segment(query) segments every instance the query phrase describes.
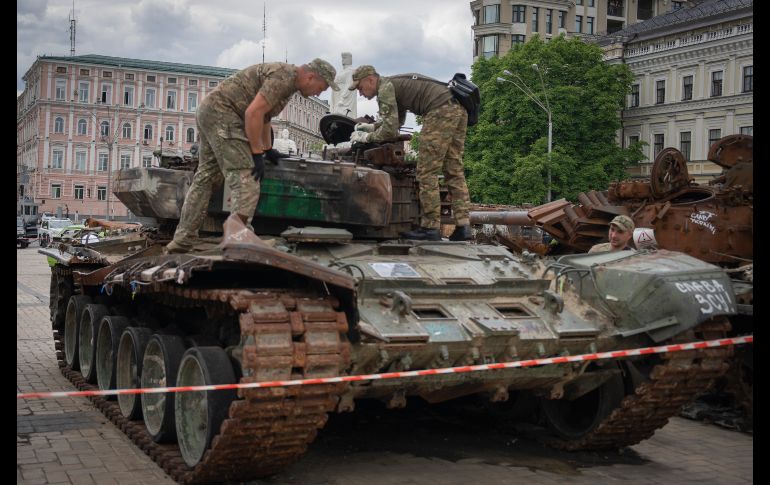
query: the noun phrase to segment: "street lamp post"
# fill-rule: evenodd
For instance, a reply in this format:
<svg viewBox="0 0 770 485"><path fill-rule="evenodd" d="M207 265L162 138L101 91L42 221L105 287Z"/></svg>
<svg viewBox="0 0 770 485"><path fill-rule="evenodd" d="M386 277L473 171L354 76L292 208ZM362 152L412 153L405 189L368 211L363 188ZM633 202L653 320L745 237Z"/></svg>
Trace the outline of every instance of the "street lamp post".
<svg viewBox="0 0 770 485"><path fill-rule="evenodd" d="M92 117L94 121L94 127L99 126L100 134L99 140L107 145L108 151L106 198L107 212L106 216L107 220L112 220L111 203L112 168L113 160L112 155L113 151L113 147L121 134L122 126L120 115L120 104L115 105L115 111L112 110L112 105L108 104L102 105L101 100L97 99L96 103L97 107L91 112ZM114 121L116 125L112 133L101 131L101 127L98 123L98 116L97 109L102 106L106 107L107 117L110 123ZM144 110L145 106L142 102L137 109L137 114L141 115ZM139 122L136 128L139 131Z"/></svg>
<svg viewBox="0 0 770 485"><path fill-rule="evenodd" d="M503 73L514 78L513 80L501 77L497 77L497 82L509 82L513 84L519 89L548 115L548 156L547 179L547 203L552 200L551 162L552 140L552 115L543 79L542 74L537 64L532 64L533 69L537 71L540 77L541 84L545 98L545 104L541 101L523 80L518 75L504 69Z"/></svg>

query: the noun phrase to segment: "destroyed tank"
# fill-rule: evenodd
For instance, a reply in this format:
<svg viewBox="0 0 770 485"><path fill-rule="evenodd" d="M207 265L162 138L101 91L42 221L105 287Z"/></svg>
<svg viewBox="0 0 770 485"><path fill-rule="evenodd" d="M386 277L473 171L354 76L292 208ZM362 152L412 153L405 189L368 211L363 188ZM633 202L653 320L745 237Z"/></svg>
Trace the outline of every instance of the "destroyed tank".
<svg viewBox="0 0 770 485"><path fill-rule="evenodd" d="M562 199L528 209L502 207L480 208L470 213L471 222L478 225L477 240L494 240L518 252L525 249L542 255L555 253L586 252L592 245L606 241L610 222L617 214L629 215L635 223L634 242L639 248L651 243L660 248L682 252L724 268L731 277L736 298L738 314L730 318L732 329L730 336L750 334L753 330L753 139L752 135L734 134L723 137L710 146L707 158L723 169L723 174L704 184L696 184L689 175L685 156L675 147L667 147L657 155L651 168L650 179L612 182L607 191L591 191L578 194L578 204ZM725 389L743 411L741 428L753 427L753 346L741 346L737 351L728 375L715 386L715 395ZM543 244L543 232L549 235L558 245ZM531 232L536 237L524 238L525 231ZM718 399L719 405L725 407L725 399Z"/></svg>
<svg viewBox="0 0 770 485"><path fill-rule="evenodd" d="M122 389L305 379L441 368L590 353L721 337L730 329L726 319L737 310L729 276L718 267L675 251L624 252L566 256L546 268L531 255L516 256L501 246L466 242L402 240L397 234L419 222L414 164L405 160L402 140L366 145L347 143L355 121L331 114L321 119L321 131L328 144L321 159L289 157L267 165L252 231L228 214L227 192L222 189L212 199L196 252L164 256L163 244L169 240L193 172L183 165L124 169L115 174L114 193L136 215L157 220L155 229L89 244L67 244L43 250L52 267L50 308L55 344L62 371L79 389ZM403 407L415 397L434 404L473 394L512 408L519 402L535 402L535 418L553 430L549 442L564 449L612 449L634 444L648 437L724 370L732 349L725 348L490 371L250 389L89 397L93 403L180 484L251 479L277 473L301 457L331 413L353 411L359 399L381 400L389 408Z"/></svg>

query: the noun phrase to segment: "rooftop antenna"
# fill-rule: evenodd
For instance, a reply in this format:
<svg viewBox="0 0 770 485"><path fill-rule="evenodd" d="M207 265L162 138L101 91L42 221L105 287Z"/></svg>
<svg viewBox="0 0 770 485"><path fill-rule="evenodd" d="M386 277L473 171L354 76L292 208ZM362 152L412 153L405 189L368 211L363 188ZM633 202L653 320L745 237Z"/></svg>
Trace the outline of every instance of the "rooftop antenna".
<svg viewBox="0 0 770 485"><path fill-rule="evenodd" d="M265 54L266 32L266 2L264 2L263 5L263 30L262 51L262 62L264 65L265 59Z"/></svg>
<svg viewBox="0 0 770 485"><path fill-rule="evenodd" d="M74 0L73 1L73 5L69 21L70 23L70 42L71 46L70 51L70 55L73 56L75 55L76 23L74 8Z"/></svg>

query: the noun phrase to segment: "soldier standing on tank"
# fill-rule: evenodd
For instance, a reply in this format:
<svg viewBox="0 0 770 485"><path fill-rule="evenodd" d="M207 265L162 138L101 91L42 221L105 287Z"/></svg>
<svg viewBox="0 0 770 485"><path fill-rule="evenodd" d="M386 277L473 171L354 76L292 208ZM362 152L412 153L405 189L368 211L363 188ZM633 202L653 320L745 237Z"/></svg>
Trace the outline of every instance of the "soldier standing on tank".
<svg viewBox="0 0 770 485"><path fill-rule="evenodd" d="M419 160L417 166L417 180L419 184L419 198L422 211L421 228L401 234L404 238L420 240L440 240L440 204L438 174L442 172L452 198L452 206L456 227L449 239L455 241L471 239L469 227L469 195L463 169L462 160L467 127L467 112L456 100L444 83L419 74L409 74L381 77L372 65L361 65L353 72L350 90L358 89L359 93L368 99L377 96L380 120L374 124L357 124L350 142L379 142L396 138L400 126L404 123L407 110L424 118L419 143Z"/></svg>
<svg viewBox="0 0 770 485"><path fill-rule="evenodd" d="M245 224L250 224L256 209L260 192L260 180L264 173L264 159L277 163L282 154L272 148L270 119L282 111L294 93L298 92L304 96L317 96L328 88L339 89L334 80L337 70L329 63L319 58L300 66L278 62L253 65L230 76L204 98L197 110L196 118L200 140L198 167L184 201L179 222L172 241L166 247L166 253L183 253L191 250L205 215L211 196L213 186L224 182L231 191L231 212L238 215Z"/></svg>

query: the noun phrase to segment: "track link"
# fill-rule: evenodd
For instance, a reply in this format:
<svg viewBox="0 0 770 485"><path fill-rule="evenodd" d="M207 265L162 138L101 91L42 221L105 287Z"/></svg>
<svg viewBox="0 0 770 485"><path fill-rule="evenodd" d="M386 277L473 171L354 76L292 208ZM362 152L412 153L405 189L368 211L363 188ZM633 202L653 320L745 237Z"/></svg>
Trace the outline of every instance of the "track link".
<svg viewBox="0 0 770 485"><path fill-rule="evenodd" d="M663 363L655 366L650 373L649 379L638 386L633 393L624 397L619 406L597 427L579 440L567 440L548 438L544 440L548 445L564 450L590 450L613 449L636 444L652 436L656 430L664 426L670 417L678 414L682 407L708 388L715 379L723 375L729 367L729 359L733 353L732 347L676 352L661 355ZM730 329L730 324L725 318L703 322L694 329L678 337L671 343L686 342L695 339L722 339Z"/></svg>
<svg viewBox="0 0 770 485"><path fill-rule="evenodd" d="M157 444L148 434L142 420L129 421L121 414L117 401L98 396L89 397L92 403L178 483L191 484L251 479L276 473L298 459L328 419L327 413L334 410L341 394L346 390L347 383L308 386L239 390L238 397L229 407L228 415L201 461L192 469L185 463L177 444ZM338 376L344 373L349 366L350 348L345 336L348 326L344 313L335 310L337 303L333 297L313 298L298 294L266 291L258 293L242 290L190 290L169 285L158 289L165 304L174 299L179 306L228 304L238 315L241 331L242 355L242 382ZM97 386L86 383L81 374L69 368L57 351L61 372L80 390L98 390ZM57 350L62 346L63 335L53 332Z"/></svg>

